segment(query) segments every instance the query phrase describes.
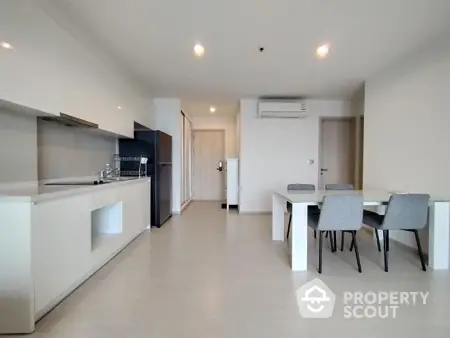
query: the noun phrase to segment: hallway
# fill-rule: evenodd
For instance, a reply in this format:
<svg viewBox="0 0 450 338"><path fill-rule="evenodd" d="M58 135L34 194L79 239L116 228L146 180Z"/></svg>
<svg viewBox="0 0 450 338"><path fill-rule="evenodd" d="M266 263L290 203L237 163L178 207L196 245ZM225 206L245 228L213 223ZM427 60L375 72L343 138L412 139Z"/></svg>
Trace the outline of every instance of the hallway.
<svg viewBox="0 0 450 338"><path fill-rule="evenodd" d="M287 248L286 244L271 242L270 215L239 215L221 210L218 203L198 202L190 205L182 215L174 217L163 227L142 235L38 324L33 338L82 338L149 337L154 338L189 337L202 338L219 337L234 338L313 337L334 336L357 337L423 337L447 337L450 330L448 301L450 297L450 276L448 272L422 272L417 257L398 246L392 245L391 270L388 274L382 270L381 257L368 237L361 234L362 275L355 270L354 255L347 251L331 254L327 245L324 254L324 272L321 278L337 296L334 317L322 320L304 319L299 315L295 293L296 289L307 281L319 276L316 272L317 257L313 243L309 258L309 273L292 273L287 264ZM400 306L396 319L343 319L342 292L347 291L431 291L426 305Z"/></svg>

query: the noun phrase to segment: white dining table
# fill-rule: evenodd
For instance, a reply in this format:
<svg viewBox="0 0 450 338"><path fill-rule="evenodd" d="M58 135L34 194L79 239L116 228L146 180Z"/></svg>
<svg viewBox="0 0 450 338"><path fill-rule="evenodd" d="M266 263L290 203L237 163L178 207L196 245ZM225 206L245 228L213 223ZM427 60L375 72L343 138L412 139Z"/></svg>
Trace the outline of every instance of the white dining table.
<svg viewBox="0 0 450 338"><path fill-rule="evenodd" d="M364 196L364 206L382 206L387 204L392 193L388 191L376 190L350 191L325 191L321 190L311 191L292 191L282 190L273 192L272 223L272 240L277 241L285 241L285 220L286 202L292 203L292 215L290 239L291 255L290 254L291 266L292 271L307 271L308 235L308 206L316 205L320 205L325 195L348 194L359 194ZM431 196L428 227L429 227L428 266L436 270L449 269L450 243L450 199L435 197Z"/></svg>

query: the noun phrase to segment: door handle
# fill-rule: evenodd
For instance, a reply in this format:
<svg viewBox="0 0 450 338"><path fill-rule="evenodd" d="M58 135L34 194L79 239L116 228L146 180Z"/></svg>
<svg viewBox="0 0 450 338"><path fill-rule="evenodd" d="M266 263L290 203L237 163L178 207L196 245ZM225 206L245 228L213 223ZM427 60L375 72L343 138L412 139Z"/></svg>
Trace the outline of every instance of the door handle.
<svg viewBox="0 0 450 338"><path fill-rule="evenodd" d="M219 171L223 171L223 161L219 161L218 163L218 167L216 169Z"/></svg>
<svg viewBox="0 0 450 338"><path fill-rule="evenodd" d="M320 170L321 172L325 172L329 170L326 168L321 168Z"/></svg>

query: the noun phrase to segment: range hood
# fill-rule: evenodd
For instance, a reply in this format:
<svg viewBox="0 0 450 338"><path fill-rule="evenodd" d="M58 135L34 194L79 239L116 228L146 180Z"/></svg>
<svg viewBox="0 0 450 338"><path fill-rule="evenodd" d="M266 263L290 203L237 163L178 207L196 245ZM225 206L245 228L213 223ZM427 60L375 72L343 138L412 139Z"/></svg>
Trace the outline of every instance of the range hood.
<svg viewBox="0 0 450 338"><path fill-rule="evenodd" d="M87 128L98 129L98 124L78 118L61 112L59 116L40 116L37 118L44 121L55 122L64 125L68 127Z"/></svg>

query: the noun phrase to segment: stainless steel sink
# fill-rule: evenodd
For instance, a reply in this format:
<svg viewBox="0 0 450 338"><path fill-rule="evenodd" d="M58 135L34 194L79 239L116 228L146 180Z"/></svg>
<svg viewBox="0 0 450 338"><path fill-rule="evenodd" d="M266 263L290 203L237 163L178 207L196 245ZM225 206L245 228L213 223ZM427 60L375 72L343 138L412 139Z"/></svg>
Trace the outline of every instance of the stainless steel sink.
<svg viewBox="0 0 450 338"><path fill-rule="evenodd" d="M125 176L122 176L118 177L108 177L105 179L105 183L108 182L117 182L133 180L138 179L138 177Z"/></svg>
<svg viewBox="0 0 450 338"><path fill-rule="evenodd" d="M84 185L88 186L95 185L100 185L104 184L111 183L111 181L100 181L102 182L96 181L81 181L79 182L61 182L45 183L46 186L59 186L72 185L77 186Z"/></svg>
<svg viewBox="0 0 450 338"><path fill-rule="evenodd" d="M133 177L121 176L119 177L108 177L100 181L101 180L87 181L76 181L58 182L46 183L43 185L52 186L65 186L69 185L78 186L82 185L83 186L100 185L110 183L128 181L137 179L137 177Z"/></svg>

